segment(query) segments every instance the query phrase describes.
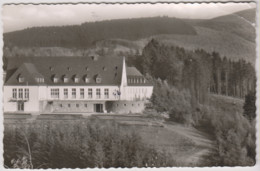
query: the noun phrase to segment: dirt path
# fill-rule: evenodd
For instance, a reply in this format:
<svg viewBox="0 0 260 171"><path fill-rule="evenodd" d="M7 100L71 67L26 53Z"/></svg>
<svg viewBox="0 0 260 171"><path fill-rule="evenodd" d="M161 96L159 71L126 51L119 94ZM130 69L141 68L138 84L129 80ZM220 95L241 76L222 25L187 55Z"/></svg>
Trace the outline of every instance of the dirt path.
<svg viewBox="0 0 260 171"><path fill-rule="evenodd" d="M164 125L165 128L169 130L174 131L179 134L192 140L195 144L195 146L200 147L198 151L187 156L183 162L190 166L197 166L201 164L203 164L203 157L211 153L212 150L215 146L214 142L209 138L209 136L202 132L197 130L197 129L190 127L185 127L182 125L175 123L168 123Z"/></svg>

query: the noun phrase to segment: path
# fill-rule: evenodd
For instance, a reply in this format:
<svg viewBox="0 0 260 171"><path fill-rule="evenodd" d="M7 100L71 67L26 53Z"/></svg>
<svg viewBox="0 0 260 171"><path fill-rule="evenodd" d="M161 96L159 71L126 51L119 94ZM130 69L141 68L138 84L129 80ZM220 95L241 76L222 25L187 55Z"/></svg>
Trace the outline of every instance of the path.
<svg viewBox="0 0 260 171"><path fill-rule="evenodd" d="M203 164L203 157L211 153L212 150L215 146L214 142L209 137L206 133L200 131L192 127L184 127L183 125L175 123L171 122L173 123L168 123L164 124L164 127L169 130L174 131L179 134L192 140L195 144L197 146L201 147L199 151L189 155L189 157L185 158L185 163L190 166L197 166L201 164Z"/></svg>

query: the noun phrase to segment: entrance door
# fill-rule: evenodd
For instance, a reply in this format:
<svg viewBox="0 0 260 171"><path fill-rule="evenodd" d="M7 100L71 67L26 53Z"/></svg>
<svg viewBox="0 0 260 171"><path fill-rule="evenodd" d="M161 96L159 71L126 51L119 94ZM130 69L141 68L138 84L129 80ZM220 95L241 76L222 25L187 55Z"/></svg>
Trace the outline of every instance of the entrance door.
<svg viewBox="0 0 260 171"><path fill-rule="evenodd" d="M94 111L98 113L102 113L103 111L103 104L94 104Z"/></svg>
<svg viewBox="0 0 260 171"><path fill-rule="evenodd" d="M24 102L19 102L18 101L17 106L18 111L24 111Z"/></svg>

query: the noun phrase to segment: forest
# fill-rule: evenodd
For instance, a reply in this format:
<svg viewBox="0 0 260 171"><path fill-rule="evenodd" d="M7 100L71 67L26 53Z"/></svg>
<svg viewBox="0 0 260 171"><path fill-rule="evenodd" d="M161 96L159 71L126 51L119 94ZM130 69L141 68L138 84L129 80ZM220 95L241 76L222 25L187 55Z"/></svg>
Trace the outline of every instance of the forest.
<svg viewBox="0 0 260 171"><path fill-rule="evenodd" d="M166 80L169 84L178 88L179 89L188 89L191 94L193 102L203 103L207 103L207 95L210 93L243 98L251 91L255 90L256 77L254 68L251 63L249 63L244 60L232 61L226 57L222 57L216 52L208 53L202 49L198 49L193 51L190 51L178 46L168 46L153 39L152 39L143 50L142 55L134 55L128 58L128 62L132 65L136 66L142 73L150 76L156 79Z"/></svg>
<svg viewBox="0 0 260 171"><path fill-rule="evenodd" d="M205 166L246 166L255 164L255 147L256 149L255 138L256 111L255 102L255 89L256 79L254 67L250 64L242 60L236 61L227 60L227 57L222 57L216 52L210 54L201 49L193 51L188 51L180 47L166 46L153 39L144 49L142 55L135 55L128 58L128 62L135 66L153 82L154 86L153 94L150 100L156 112L160 113L165 112L169 113L170 120L200 129L201 129L214 137L216 144L216 148L211 155L207 156L208 162ZM238 106L235 101L244 100L244 106ZM231 103L226 100L231 98Z"/></svg>

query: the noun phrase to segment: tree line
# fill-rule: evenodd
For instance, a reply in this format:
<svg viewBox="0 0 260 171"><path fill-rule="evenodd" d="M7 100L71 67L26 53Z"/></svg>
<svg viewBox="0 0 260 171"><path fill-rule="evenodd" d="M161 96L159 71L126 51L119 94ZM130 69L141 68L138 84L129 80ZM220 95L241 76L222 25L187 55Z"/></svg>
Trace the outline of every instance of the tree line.
<svg viewBox="0 0 260 171"><path fill-rule="evenodd" d="M190 91L193 103L203 103L207 102L207 97L208 93L212 93L242 98L251 91L255 90L256 77L254 67L249 63L244 60L232 61L226 57L222 57L216 52L209 53L201 49L190 51L178 46L167 46L153 39L152 39L143 50L142 55L134 55L128 58L128 62L138 68L142 73L150 75L154 78L159 78L162 80L167 80L168 83L180 89L187 89Z"/></svg>

